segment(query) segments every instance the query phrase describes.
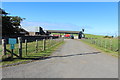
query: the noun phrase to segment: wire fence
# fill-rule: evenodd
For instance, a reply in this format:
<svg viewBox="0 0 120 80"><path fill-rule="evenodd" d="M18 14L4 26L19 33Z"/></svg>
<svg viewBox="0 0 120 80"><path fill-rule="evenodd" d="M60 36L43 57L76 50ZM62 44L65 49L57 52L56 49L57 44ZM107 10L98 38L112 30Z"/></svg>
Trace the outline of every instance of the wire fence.
<svg viewBox="0 0 120 80"><path fill-rule="evenodd" d="M89 38L85 39L82 39L87 42L98 46L99 47L106 48L104 49L110 50L116 52L118 51L118 39L116 38L109 38L111 39L107 38L98 38L100 39L94 38Z"/></svg>

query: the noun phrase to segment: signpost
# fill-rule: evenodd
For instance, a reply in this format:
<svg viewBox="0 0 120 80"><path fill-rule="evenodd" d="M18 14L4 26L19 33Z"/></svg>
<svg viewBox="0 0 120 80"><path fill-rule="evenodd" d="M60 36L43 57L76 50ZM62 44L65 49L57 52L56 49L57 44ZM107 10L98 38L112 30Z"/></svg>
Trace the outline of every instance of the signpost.
<svg viewBox="0 0 120 80"><path fill-rule="evenodd" d="M18 43L17 42L15 38L9 38L9 42L11 51L11 60L13 60L13 49L15 48L14 45L14 44Z"/></svg>

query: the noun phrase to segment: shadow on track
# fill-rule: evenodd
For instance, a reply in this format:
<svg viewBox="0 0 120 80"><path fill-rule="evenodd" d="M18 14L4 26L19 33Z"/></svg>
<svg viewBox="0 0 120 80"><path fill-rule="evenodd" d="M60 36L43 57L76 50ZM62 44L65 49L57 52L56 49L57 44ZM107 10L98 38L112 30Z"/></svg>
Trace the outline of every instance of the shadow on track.
<svg viewBox="0 0 120 80"><path fill-rule="evenodd" d="M75 56L84 55L88 55L102 53L100 52L94 52L90 53L86 53L74 54L61 56L52 56L48 57L48 58L61 57L66 57Z"/></svg>
<svg viewBox="0 0 120 80"><path fill-rule="evenodd" d="M22 58L22 60L43 60L53 58L62 57L60 58L65 57L77 56L84 55L89 55L98 54L102 52L93 52L91 53L86 53L74 54L69 55L57 56L51 56L45 57L37 56L33 56L34 58ZM4 61L9 61L10 59L6 60ZM16 59L18 58L13 58ZM36 57L37 58L35 58L35 57ZM39 58L38 59L38 57L39 57Z"/></svg>

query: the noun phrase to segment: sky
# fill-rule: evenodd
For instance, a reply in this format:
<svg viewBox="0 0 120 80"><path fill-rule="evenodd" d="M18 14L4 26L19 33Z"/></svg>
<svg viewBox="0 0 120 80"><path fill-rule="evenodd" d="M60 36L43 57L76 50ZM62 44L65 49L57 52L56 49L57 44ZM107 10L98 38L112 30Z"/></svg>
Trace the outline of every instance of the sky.
<svg viewBox="0 0 120 80"><path fill-rule="evenodd" d="M2 5L2 9L11 14L8 14L14 16L19 16L23 18L26 18L26 20L25 20L21 23L22 27L23 28L29 31L34 31L38 30L36 28L40 26L45 30L62 30L77 31L81 31L82 27L83 28L85 29L85 33L89 34L106 35L117 35L118 33L118 3L116 2L3 2Z"/></svg>

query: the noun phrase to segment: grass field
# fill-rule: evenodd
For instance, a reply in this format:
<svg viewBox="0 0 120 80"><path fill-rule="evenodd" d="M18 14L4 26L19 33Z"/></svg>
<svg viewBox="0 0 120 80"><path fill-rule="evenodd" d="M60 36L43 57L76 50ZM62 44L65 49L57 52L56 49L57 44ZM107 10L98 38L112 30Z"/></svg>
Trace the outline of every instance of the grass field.
<svg viewBox="0 0 120 80"><path fill-rule="evenodd" d="M38 49L36 53L36 42L30 42L26 45L28 46L27 50L27 54L26 55L26 50L25 43L22 43L22 52L23 56L22 54L22 59L18 59L15 55L14 57L14 60L12 61L9 60L11 59L4 60L2 61L2 65L10 64L19 62L31 60L35 60L41 58L42 57L46 57L50 55L51 55L52 52L56 50L55 49L60 45L63 44L63 40L61 39L55 39L51 40L46 40L46 49L47 50L43 51L43 41L38 41ZM15 45L14 53L18 55L18 44ZM3 59L7 58L8 57L6 56L11 54L7 52L7 55L3 55L2 59L3 57ZM8 49L10 50L10 46L8 43L7 48Z"/></svg>
<svg viewBox="0 0 120 80"><path fill-rule="evenodd" d="M106 52L115 53L117 54L118 52L118 38L103 38L105 37L101 35L97 35L87 34L85 35L86 37L86 39L82 39L82 41L95 45L94 47L96 47Z"/></svg>

